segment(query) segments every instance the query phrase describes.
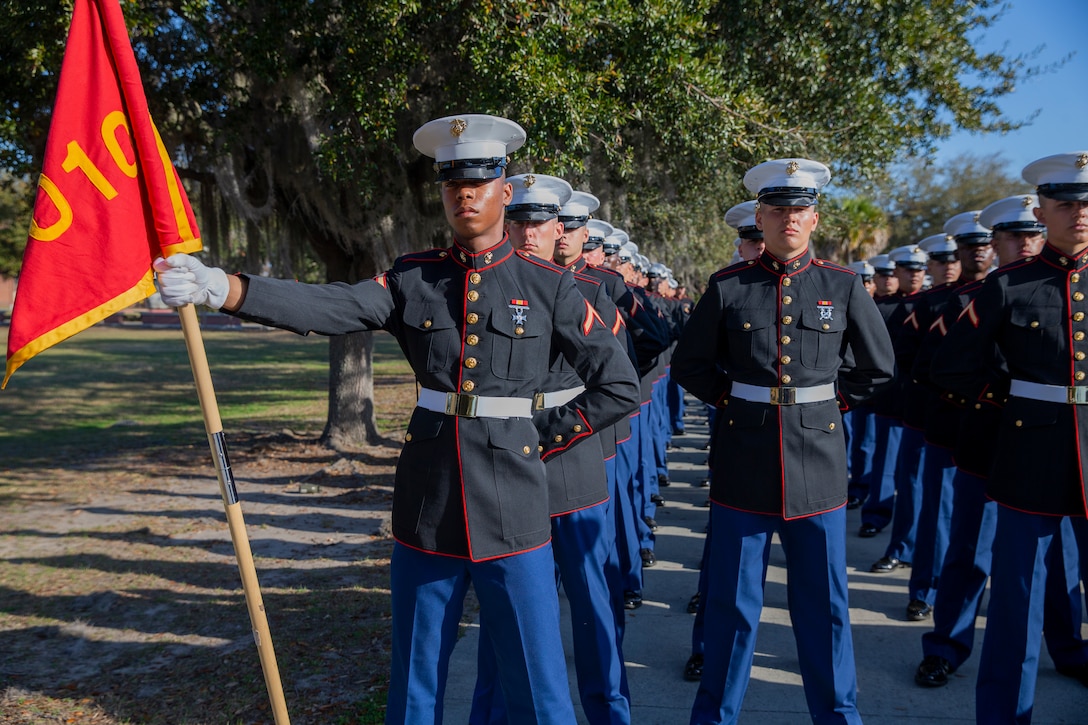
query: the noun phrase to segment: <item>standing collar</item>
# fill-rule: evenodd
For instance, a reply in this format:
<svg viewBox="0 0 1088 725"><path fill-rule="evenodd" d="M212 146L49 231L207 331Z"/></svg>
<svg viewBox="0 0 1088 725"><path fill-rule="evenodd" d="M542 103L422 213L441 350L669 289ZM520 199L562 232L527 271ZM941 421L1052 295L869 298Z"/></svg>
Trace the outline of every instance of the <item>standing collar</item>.
<svg viewBox="0 0 1088 725"><path fill-rule="evenodd" d="M579 255L574 261L567 265L566 268L573 272L582 272L588 265L583 256Z"/></svg>
<svg viewBox="0 0 1088 725"><path fill-rule="evenodd" d="M759 258L759 263L768 271L778 276L789 276L800 272L807 268L812 261L812 257L809 249L807 246L804 251L799 255L787 261L783 261L765 249Z"/></svg>
<svg viewBox="0 0 1088 725"><path fill-rule="evenodd" d="M1047 242L1038 256L1052 266L1070 273L1077 271L1083 271L1088 265L1088 250L1083 251L1077 256L1069 256L1059 250L1051 244Z"/></svg>
<svg viewBox="0 0 1088 725"><path fill-rule="evenodd" d="M508 235L504 234L502 240L492 247L478 252L473 252L463 247L459 241L455 239L449 251L451 258L461 266L465 268L478 270L487 268L503 262L513 254L513 248L509 242Z"/></svg>

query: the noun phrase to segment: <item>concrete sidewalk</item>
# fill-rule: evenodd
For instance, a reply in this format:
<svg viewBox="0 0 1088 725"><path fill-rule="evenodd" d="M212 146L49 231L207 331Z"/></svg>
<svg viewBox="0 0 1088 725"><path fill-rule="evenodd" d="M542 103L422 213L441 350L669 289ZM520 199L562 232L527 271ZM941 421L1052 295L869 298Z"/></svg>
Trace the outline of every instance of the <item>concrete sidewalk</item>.
<svg viewBox="0 0 1088 725"><path fill-rule="evenodd" d="M706 426L699 406L688 396L689 412L686 436L676 438L669 454L671 486L660 491L668 504L657 509L657 565L645 571L644 606L628 613L624 649L632 700L632 722L636 725L685 725L698 684L683 680L683 667L689 655L693 616L686 612L687 601L695 593L708 509L703 506L709 490L696 485L706 474ZM886 574L870 574L869 565L883 555L889 530L871 539L858 539L859 511L848 511L848 556L852 626L859 682L858 705L867 725L903 725L907 723L974 723L974 687L985 619L981 619L974 654L943 689L923 689L913 683L913 673L922 656L920 636L931 628L931 622L906 621L908 569ZM741 721L761 725L809 723L786 601L784 555L777 543L771 556L755 661ZM1056 672L1043 647L1033 721L1037 725L1088 723L1088 689ZM444 722L457 725L467 722L475 679L478 629L473 625L457 645L451 659ZM567 605L561 600L565 646L576 712L584 723L576 694Z"/></svg>

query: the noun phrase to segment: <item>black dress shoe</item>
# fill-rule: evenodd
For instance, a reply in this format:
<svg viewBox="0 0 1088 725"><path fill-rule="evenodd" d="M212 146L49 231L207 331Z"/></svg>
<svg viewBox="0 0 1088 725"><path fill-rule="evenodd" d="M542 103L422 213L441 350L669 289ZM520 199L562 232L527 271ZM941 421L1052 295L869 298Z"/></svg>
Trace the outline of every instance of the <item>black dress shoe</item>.
<svg viewBox="0 0 1088 725"><path fill-rule="evenodd" d="M862 501L859 497L853 496L849 496L847 501L846 508L849 510L853 510L858 508L862 505Z"/></svg>
<svg viewBox="0 0 1088 725"><path fill-rule="evenodd" d="M704 478L699 481L696 485L699 487L710 487L711 483L709 478Z"/></svg>
<svg viewBox="0 0 1088 725"><path fill-rule="evenodd" d="M665 499L659 494L651 494L650 499L655 505L660 506L664 506L666 503Z"/></svg>
<svg viewBox="0 0 1088 725"><path fill-rule="evenodd" d="M1061 674L1076 680L1086 687L1088 687L1088 663L1084 663L1079 665L1071 665L1057 666L1056 669Z"/></svg>
<svg viewBox="0 0 1088 725"><path fill-rule="evenodd" d="M710 508L712 504L711 505L711 501L710 497L707 497L707 498L702 505L703 507Z"/></svg>
<svg viewBox="0 0 1088 725"><path fill-rule="evenodd" d="M873 563L870 568L870 571L876 573L885 573L893 571L898 568L905 568L910 566L909 562L904 562L894 557L886 556Z"/></svg>
<svg viewBox="0 0 1088 725"><path fill-rule="evenodd" d="M658 474L657 478L659 487L667 487L671 485L671 483L667 475L663 474Z"/></svg>
<svg viewBox="0 0 1088 725"><path fill-rule="evenodd" d="M871 524L862 524L859 529L858 536L862 538L871 538L876 536L881 531L877 527Z"/></svg>
<svg viewBox="0 0 1088 725"><path fill-rule="evenodd" d="M649 528L650 528L652 532L656 532L658 529L658 524L654 518L648 517L644 517L644 521Z"/></svg>
<svg viewBox="0 0 1088 725"><path fill-rule="evenodd" d="M703 654L693 654L688 660L684 669L684 679L688 681L700 681L703 673Z"/></svg>
<svg viewBox="0 0 1088 725"><path fill-rule="evenodd" d="M921 621L929 618L932 613L932 607L924 601L915 599L911 601L908 605L906 609L907 618L912 621Z"/></svg>
<svg viewBox="0 0 1088 725"><path fill-rule="evenodd" d="M687 605L687 612L690 614L697 614L700 599L700 595L701 594L697 593L691 597Z"/></svg>
<svg viewBox="0 0 1088 725"><path fill-rule="evenodd" d="M686 435L686 431L683 429L673 429L672 434L674 436L682 436Z"/></svg>
<svg viewBox="0 0 1088 725"><path fill-rule="evenodd" d="M641 595L631 591L624 591L624 608L627 610L633 610L639 608L643 602Z"/></svg>
<svg viewBox="0 0 1088 725"><path fill-rule="evenodd" d="M640 556L644 567L648 568L656 565L657 561L654 551L648 548L642 548L640 551Z"/></svg>
<svg viewBox="0 0 1088 725"><path fill-rule="evenodd" d="M917 668L914 679L919 686L928 687L941 687L947 685L949 681L948 677L954 670L950 662L945 658L935 655L927 655Z"/></svg>

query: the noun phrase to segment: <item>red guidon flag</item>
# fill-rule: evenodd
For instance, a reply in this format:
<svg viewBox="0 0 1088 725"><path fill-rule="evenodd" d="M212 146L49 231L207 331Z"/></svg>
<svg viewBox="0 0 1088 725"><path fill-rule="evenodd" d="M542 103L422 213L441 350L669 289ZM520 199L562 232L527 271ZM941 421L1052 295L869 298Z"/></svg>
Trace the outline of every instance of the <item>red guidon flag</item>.
<svg viewBox="0 0 1088 725"><path fill-rule="evenodd" d="M202 247L193 213L178 176L151 119L135 59L118 0L76 0L43 164L9 331L5 386L13 373L31 357L155 292L151 263L155 256L199 251Z"/></svg>

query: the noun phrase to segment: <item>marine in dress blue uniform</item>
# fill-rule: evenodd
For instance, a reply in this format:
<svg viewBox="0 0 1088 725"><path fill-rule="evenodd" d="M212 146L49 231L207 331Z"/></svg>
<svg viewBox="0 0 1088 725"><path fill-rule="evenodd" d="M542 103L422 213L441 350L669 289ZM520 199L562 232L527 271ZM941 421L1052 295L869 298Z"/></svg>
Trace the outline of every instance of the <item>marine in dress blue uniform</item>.
<svg viewBox="0 0 1088 725"><path fill-rule="evenodd" d="M868 400L855 406L844 414L844 421L848 450L848 477L849 483L847 509L858 509L868 496L872 475L872 461L875 449L875 429L873 408ZM847 266L861 277L863 285L870 296L875 294L875 269L868 260L859 260Z"/></svg>
<svg viewBox="0 0 1088 725"><path fill-rule="evenodd" d="M413 137L416 148L435 160L444 208L455 237L451 247L402 256L386 274L357 284L310 285L258 277L232 277L224 309L242 318L298 332L331 335L384 328L397 339L422 387L397 466L392 515L392 665L386 717L388 723L440 722L448 660L456 641L463 600L471 579L497 648L501 684L512 721L574 723L558 622L558 600L554 585L546 461L578 445L637 406L637 390L621 348L578 291L571 273L514 251L502 230L502 209L512 192L504 177L508 154L524 143L525 132L513 121L468 113L439 119L422 126ZM547 382L550 362L562 356L575 367L587 390L566 404L534 412L534 395Z"/></svg>
<svg viewBox="0 0 1088 725"><path fill-rule="evenodd" d="M872 565L869 570L879 573L891 571L910 562L914 551L918 510L921 502L920 489L924 455L924 438L921 421L912 421L914 425L907 424L910 417L906 403L915 346L909 343L915 328L914 308L921 298L927 259L925 252L916 244L894 248L888 255L895 264L895 274L899 281L899 287L889 311L879 304L896 353L896 382L874 400L877 415L888 417L887 444L879 468L874 461L874 469L891 472L894 491L892 511L885 510L882 502L888 501L883 485L880 497L874 501L872 495L862 510L862 523L858 536L873 537L887 524L887 513L891 516L891 535L883 557ZM881 454L878 439L878 459Z"/></svg>
<svg viewBox="0 0 1088 725"><path fill-rule="evenodd" d="M931 616L948 537L948 523L951 517L952 485L955 469L951 454L962 406L955 400L939 396L940 391L928 381L928 369L933 350L944 336L943 311L964 281L964 270L969 267L971 281L985 275L992 264L993 256L989 230L978 224L978 210L955 215L944 224L944 233L931 236L919 243L928 256L932 287L921 295L912 314L911 324L903 330L913 348L911 369L902 371L909 376L907 399L912 424L921 424L925 449L918 503L914 554L908 587L909 595L905 616L912 621L920 621ZM974 250L981 252L982 257L976 260Z"/></svg>
<svg viewBox="0 0 1088 725"><path fill-rule="evenodd" d="M986 403L988 396L1008 398L999 424L996 454L986 494L998 503L991 576L991 594L976 691L976 721L980 723L1031 722L1042 628L1047 564L1051 550L1059 545L1062 522L1068 520L1080 545L1082 577L1088 533L1086 486L1088 479L1088 384L1088 239L1088 151L1050 156L1028 164L1022 177L1036 188L1040 205L1033 214L1047 227L1048 241L1037 257L1008 265L992 274L967 306L935 357L930 371L936 382L974 402ZM1007 366L1007 372L991 381L978 373L992 369L995 346Z"/></svg>
<svg viewBox="0 0 1088 725"><path fill-rule="evenodd" d="M546 462L552 527L552 549L560 582L565 590L571 613L574 657L580 698L586 718L595 725L625 725L630 722L630 707L612 596L623 597L616 584L608 582L607 561L613 549L615 532L608 506L609 494L600 434L595 434L573 450ZM540 174L523 174L509 178L514 191L506 212L507 229L512 245L551 266L557 242L565 230L558 218L560 211L583 211L590 195L580 192L573 209L568 207L574 194L569 184L560 178ZM503 698L494 696L494 684L498 677L493 639L486 621L482 620L477 686L470 721L479 724L507 722ZM585 389L575 367L561 357L555 359L536 408L548 410L565 403ZM598 279L574 272L575 284L600 321L615 335L623 329L619 314ZM630 381L635 381L634 365L629 365Z"/></svg>
<svg viewBox="0 0 1088 725"><path fill-rule="evenodd" d="M615 230L609 223L591 217L583 227L576 227L573 233L566 233L557 246L556 261L576 273L584 274L600 280L623 318L623 333L628 340L628 355L637 370L640 358L655 357L668 346L667 333L660 321L637 301L618 272L602 266L605 260L604 244ZM633 432L630 419L623 419L614 426L613 456L606 448L606 468L609 472L611 502L615 520L616 538L615 566L619 567L621 587L621 606L638 606L642 589L642 565L639 536L636 526L635 502L632 498L635 454L631 452ZM622 641L623 616L621 612L617 619ZM590 214L595 207L590 203L585 207ZM568 218L561 213L560 220ZM571 207L569 202L563 213Z"/></svg>
<svg viewBox="0 0 1088 725"><path fill-rule="evenodd" d="M949 684L950 676L969 658L975 640L975 624L990 571L998 505L985 496L986 480L992 465L1004 399L991 397L971 404L952 393L942 392L942 401L963 402L953 453L956 469L952 487L953 495L949 539L933 609L933 630L922 636L923 659L915 671L915 682L922 687L939 687ZM1043 629L1046 646L1059 671L1088 682L1084 644L1080 636L1082 608L1076 545L1071 526L1066 520L1061 531L1062 546L1052 546L1047 566ZM1036 255L1043 245L1043 226L1032 213L1037 203L1035 195L1023 194L996 201L980 211L978 224L993 231L993 245L1002 266ZM962 312L983 286L981 280L961 285L945 307L941 329L951 330Z"/></svg>
<svg viewBox="0 0 1088 725"><path fill-rule="evenodd" d="M688 603L688 611L694 613L691 653L684 666L683 675L687 681L697 681L702 678L705 644L704 637L706 589L711 532L708 523L699 569L698 590ZM725 222L737 232L738 236L734 243L736 250L729 266L739 262L757 260L764 250L763 233L756 222L755 216L758 200L750 200L732 206L725 214ZM713 458L716 417L716 406L705 402L709 435L707 447L710 452L708 456L708 474L702 485L709 486L713 476L709 465Z"/></svg>
<svg viewBox="0 0 1088 725"><path fill-rule="evenodd" d="M826 165L803 159L780 159L755 166L744 178L761 203L757 217L767 247L759 260L729 267L713 275L681 338L672 363L677 380L692 394L719 407L711 488L711 548L708 565L704 667L691 718L693 725L738 721L754 654L772 533L779 533L787 557L788 599L809 710L815 722L860 723L847 596L845 548L846 456L840 409L864 399L892 379L894 362L890 340L876 307L857 276L848 269L812 257L807 242L819 219L814 207L818 191L831 177Z"/></svg>

